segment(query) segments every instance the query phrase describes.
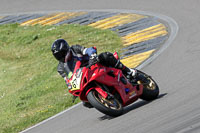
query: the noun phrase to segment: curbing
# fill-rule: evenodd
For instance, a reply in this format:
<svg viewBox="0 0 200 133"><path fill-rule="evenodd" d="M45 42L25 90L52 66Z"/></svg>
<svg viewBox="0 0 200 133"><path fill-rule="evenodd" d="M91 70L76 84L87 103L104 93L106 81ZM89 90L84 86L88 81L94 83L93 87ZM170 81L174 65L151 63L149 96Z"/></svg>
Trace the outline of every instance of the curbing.
<svg viewBox="0 0 200 133"><path fill-rule="evenodd" d="M54 25L69 24L73 24L88 25L97 28L103 29L107 29L111 30L115 32L121 37L124 47L121 60L124 64L131 68L137 68L150 57L154 55L169 37L167 21L153 15L146 13L137 12L133 11L103 11L98 10L96 11L65 11L53 13L37 13L27 14L9 15L5 16L0 20L0 24L17 23L23 26L39 24L44 25ZM147 52L152 51L154 52ZM133 63L128 63L131 62Z"/></svg>

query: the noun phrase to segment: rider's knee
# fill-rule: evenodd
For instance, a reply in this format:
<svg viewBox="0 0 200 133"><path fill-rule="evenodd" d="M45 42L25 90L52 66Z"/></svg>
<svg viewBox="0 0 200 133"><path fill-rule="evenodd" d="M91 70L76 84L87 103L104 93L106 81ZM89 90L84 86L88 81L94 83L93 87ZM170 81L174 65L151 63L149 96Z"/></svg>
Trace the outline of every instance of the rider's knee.
<svg viewBox="0 0 200 133"><path fill-rule="evenodd" d="M100 54L99 57L100 63L102 63L104 65L114 67L116 65L117 61L117 60L112 53L108 52L104 52Z"/></svg>

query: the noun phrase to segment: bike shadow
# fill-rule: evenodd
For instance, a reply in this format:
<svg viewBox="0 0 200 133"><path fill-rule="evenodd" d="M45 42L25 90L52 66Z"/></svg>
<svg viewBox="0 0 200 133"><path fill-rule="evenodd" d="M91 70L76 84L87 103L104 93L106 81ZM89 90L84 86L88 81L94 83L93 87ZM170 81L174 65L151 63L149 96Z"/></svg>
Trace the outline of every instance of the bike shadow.
<svg viewBox="0 0 200 133"><path fill-rule="evenodd" d="M168 94L166 93L162 93L164 94L160 94L157 99L150 101L146 101L142 100L132 104L126 107L124 107L124 110L122 115L121 116L126 114L127 113L131 111L146 105L147 104L148 104L154 101L162 98ZM100 121L105 120L110 120L116 118L117 118L117 117L107 116L109 115L105 115L101 117L99 117L99 120L102 120ZM118 118L119 117L120 117L119 115Z"/></svg>

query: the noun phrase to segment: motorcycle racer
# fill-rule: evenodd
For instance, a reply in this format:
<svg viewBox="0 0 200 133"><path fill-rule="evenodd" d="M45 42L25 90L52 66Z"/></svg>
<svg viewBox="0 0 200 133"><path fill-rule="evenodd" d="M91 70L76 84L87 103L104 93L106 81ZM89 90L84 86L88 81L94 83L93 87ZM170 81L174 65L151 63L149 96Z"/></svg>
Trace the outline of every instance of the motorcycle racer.
<svg viewBox="0 0 200 133"><path fill-rule="evenodd" d="M127 105L136 100L140 97L140 98L148 101L157 98L159 93L159 89L157 85L150 76L138 70L129 68L122 64L118 58L116 58L116 54L113 54L109 52L104 52L98 55L97 56L97 51L96 47L87 48L80 45L73 45L70 47L68 43L63 39L59 39L54 41L51 47L52 54L59 62L57 68L58 73L63 77L68 87L70 93L74 96L72 101L74 101L76 97L80 97L84 106L88 108L95 108L101 112L109 115L116 116L121 114L123 109L122 105L126 106ZM104 69L104 71L100 72L103 76L107 77L108 80L101 77L97 84L94 80L87 80L86 76L90 75L91 76L96 75L93 77L99 78L99 72L99 71L95 73L91 71L94 67L98 67L100 64ZM112 78L113 82L106 75L110 72L110 74L114 74L111 72L117 72L118 75L118 80L116 78ZM109 89L101 89L104 88L108 88L104 84L115 87L111 89L118 89L118 91L109 92ZM97 86L91 88L87 88L88 84L92 83ZM84 73L85 72L82 80L82 76L80 76L80 71ZM87 93L80 93L82 92L86 89ZM87 81L83 82L84 78ZM126 78L128 81L130 82L126 82ZM117 76L115 73L114 77ZM93 64L94 66L90 68ZM117 81L117 86L115 85ZM103 83L100 81L103 80ZM77 74L79 75L77 78ZM76 74L76 76L73 75ZM122 88L119 87L122 86Z"/></svg>
<svg viewBox="0 0 200 133"><path fill-rule="evenodd" d="M97 56L97 51L95 47L86 48L80 45L73 45L70 47L68 43L63 39L58 39L53 42L51 49L52 53L54 56L59 62L57 69L58 73L66 80L70 78L73 72L74 67L77 60L81 61L82 63L83 64L88 65L88 61L89 62L89 66L95 62L98 59L98 60L101 64L109 67L113 67L119 69L121 69L124 75L126 76L130 76L130 78L134 78L136 74L136 69L131 69L122 64L119 59L117 60L112 53L108 52L104 52L98 55L98 58Z"/></svg>

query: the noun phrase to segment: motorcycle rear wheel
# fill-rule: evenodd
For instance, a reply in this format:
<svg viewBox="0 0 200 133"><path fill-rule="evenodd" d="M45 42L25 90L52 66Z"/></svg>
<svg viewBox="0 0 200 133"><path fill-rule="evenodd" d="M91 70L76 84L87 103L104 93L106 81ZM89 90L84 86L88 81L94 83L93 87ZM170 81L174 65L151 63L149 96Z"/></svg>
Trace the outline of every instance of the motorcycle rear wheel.
<svg viewBox="0 0 200 133"><path fill-rule="evenodd" d="M123 109L122 105L116 98L106 99L101 96L97 91L93 90L89 92L87 96L87 98L91 105L95 107L96 109L105 114L111 116L115 116L113 117L121 115L123 113Z"/></svg>
<svg viewBox="0 0 200 133"><path fill-rule="evenodd" d="M138 70L138 73L143 74L146 78L146 79L150 81L148 84L142 83L142 81L138 81L140 82L144 85L143 92L143 94L139 97L142 99L147 101L151 101L157 98L159 94L159 88L157 84L152 78L152 77L149 76L143 72L142 72Z"/></svg>

